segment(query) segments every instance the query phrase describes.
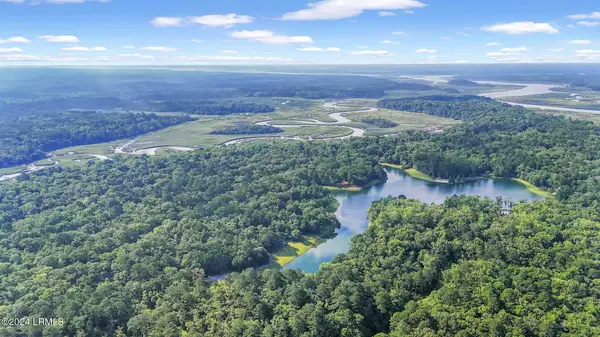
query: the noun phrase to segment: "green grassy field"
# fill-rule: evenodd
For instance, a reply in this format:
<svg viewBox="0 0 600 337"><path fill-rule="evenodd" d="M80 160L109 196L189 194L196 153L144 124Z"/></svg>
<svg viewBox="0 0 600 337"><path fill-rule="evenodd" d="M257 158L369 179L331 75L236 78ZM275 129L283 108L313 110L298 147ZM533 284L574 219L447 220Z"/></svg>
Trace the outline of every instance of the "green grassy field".
<svg viewBox="0 0 600 337"><path fill-rule="evenodd" d="M397 169L399 169L403 170L403 166L394 164L386 163L380 163L381 166Z"/></svg>
<svg viewBox="0 0 600 337"><path fill-rule="evenodd" d="M284 266L292 261L299 256L307 252L311 248L316 246L324 241L322 238L315 236L310 236L299 242L288 242L284 248L274 255L274 260L273 267L279 268Z"/></svg>
<svg viewBox="0 0 600 337"><path fill-rule="evenodd" d="M529 191L533 193L541 196L548 199L554 198L554 196L552 193L545 191L526 181L518 178L512 178L512 180L524 185Z"/></svg>
<svg viewBox="0 0 600 337"><path fill-rule="evenodd" d="M535 109L537 113L548 114L558 116L562 116L573 119L578 120L585 120L590 121L594 123L600 123L600 113L573 112L567 111L549 110L545 110Z"/></svg>
<svg viewBox="0 0 600 337"><path fill-rule="evenodd" d="M540 95L509 97L502 98L502 100L511 102L527 104L551 106L571 108L582 109L600 110L600 93L598 92L590 91L576 91L577 96L571 96L571 94L567 92L557 92ZM582 97L577 100L576 97Z"/></svg>
<svg viewBox="0 0 600 337"><path fill-rule="evenodd" d="M361 128L366 129L366 135L376 136L377 135L392 134L410 130L442 130L460 123L460 121L452 119L433 116L425 114L398 111L394 110L380 110L375 112L347 114L347 117L353 121L350 125ZM389 119L399 124L397 127L391 128L380 128L371 124L358 122L359 120L368 117L380 117Z"/></svg>
<svg viewBox="0 0 600 337"><path fill-rule="evenodd" d="M233 126L258 122L270 118L276 118L287 124L286 118L312 118L322 120L328 120L322 117L335 110L322 108L323 101L312 101L302 100L294 107L286 105L285 110L279 110L271 114L261 114L247 115L243 114L222 116L193 116L198 120L178 125L137 137L135 142L132 146L137 149L167 146L193 147L197 148L217 145L235 139L257 137L300 137L318 139L332 137L339 137L348 135L353 132L348 129L331 126L303 127L295 128L285 128L283 133L275 134L233 135L213 135L209 132L221 127ZM55 151L56 154L64 156L69 152L77 154L95 154L113 156L113 148L128 142L128 140L121 140L105 143L72 147ZM159 149L156 154L163 155L173 150Z"/></svg>
<svg viewBox="0 0 600 337"><path fill-rule="evenodd" d="M358 186L350 186L346 187L336 186L323 186L324 189L331 191L347 191L354 192L362 190L362 188Z"/></svg>
<svg viewBox="0 0 600 337"><path fill-rule="evenodd" d="M26 168L26 165L20 165L20 166L5 168L0 168L0 175L8 175L12 174L19 173Z"/></svg>
<svg viewBox="0 0 600 337"><path fill-rule="evenodd" d="M325 107L326 100L317 100L274 98L252 98L253 101L264 103L277 107L275 112L267 114L242 114L219 116L192 115L196 120L136 137L130 148L137 150L159 147L174 146L196 148L200 148L218 145L231 140L238 139L269 137L274 139L258 139L253 141L259 142L288 141L279 137L298 137L306 139L317 139L348 136L353 132L349 129L331 125L319 125L294 128L284 128L284 132L277 134L234 135L214 135L209 133L217 128L252 124L269 119L277 124L301 124L298 120L315 119L325 122L334 122L328 115L333 112L353 111L375 106L377 101L372 99L362 99L344 100L339 108ZM459 123L458 121L426 115L388 110L381 110L376 112L350 113L346 116L354 122L343 125L358 127L366 130L366 135L378 135L391 134L413 129L424 130L440 130ZM54 151L55 155L51 162L39 161L38 166L53 164L55 160L61 165L87 165L88 160L102 160L90 155L114 156L114 149L127 143L133 139L127 139L104 143L71 147ZM373 125L355 121L369 116L378 116L390 119L398 123L398 127L387 129L379 128ZM157 149L156 155L165 155L174 151L170 149ZM21 171L23 167L5 169L5 172L14 173ZM176 112L163 112L164 115L181 114Z"/></svg>
<svg viewBox="0 0 600 337"><path fill-rule="evenodd" d="M418 169L411 168L403 170L407 173L407 174L416 179L425 180L425 181L434 182L434 179L426 174L417 170Z"/></svg>

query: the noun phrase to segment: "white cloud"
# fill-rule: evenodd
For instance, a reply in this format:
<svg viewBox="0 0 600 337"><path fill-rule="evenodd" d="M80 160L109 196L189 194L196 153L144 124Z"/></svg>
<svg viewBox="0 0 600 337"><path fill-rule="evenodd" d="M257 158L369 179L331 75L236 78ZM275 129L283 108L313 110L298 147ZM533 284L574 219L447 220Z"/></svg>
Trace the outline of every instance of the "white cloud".
<svg viewBox="0 0 600 337"><path fill-rule="evenodd" d="M393 34L391 35L408 35L404 32L400 31L396 31L391 33Z"/></svg>
<svg viewBox="0 0 600 337"><path fill-rule="evenodd" d="M600 21L593 22L591 21L581 21L577 23L578 25L586 27L600 27Z"/></svg>
<svg viewBox="0 0 600 337"><path fill-rule="evenodd" d="M0 53L4 54L9 53L18 53L23 51L22 49L15 47L11 47L13 48L0 48Z"/></svg>
<svg viewBox="0 0 600 337"><path fill-rule="evenodd" d="M192 39L187 42L194 43L202 43L202 41L197 39Z"/></svg>
<svg viewBox="0 0 600 337"><path fill-rule="evenodd" d="M232 54L236 54L240 53L236 50L223 50L219 52L222 52L220 53Z"/></svg>
<svg viewBox="0 0 600 337"><path fill-rule="evenodd" d="M136 47L131 45L130 45L126 45L121 47L124 49L133 49Z"/></svg>
<svg viewBox="0 0 600 337"><path fill-rule="evenodd" d="M492 52L485 54L487 55L485 56L499 58L497 57L515 56L519 56L523 53L527 52L529 48L523 47L516 47L514 48L504 48L502 49L498 52ZM506 61L510 58L505 58Z"/></svg>
<svg viewBox="0 0 600 337"><path fill-rule="evenodd" d="M501 52L510 53L518 53L527 52L528 50L528 48L524 47L519 47L515 48L504 48L500 50Z"/></svg>
<svg viewBox="0 0 600 337"><path fill-rule="evenodd" d="M235 62L249 61L258 62L269 62L280 63L291 62L294 60L289 58L275 57L266 57L254 56L250 57L246 56L180 56L176 59L186 61L219 61L228 62L226 61Z"/></svg>
<svg viewBox="0 0 600 337"><path fill-rule="evenodd" d="M31 41L23 37L19 36L13 36L15 37L10 37L7 39L0 39L0 44L13 43L30 43Z"/></svg>
<svg viewBox="0 0 600 337"><path fill-rule="evenodd" d="M595 50L588 49L584 50L580 50L576 51L577 54L586 55L600 55L600 50Z"/></svg>
<svg viewBox="0 0 600 337"><path fill-rule="evenodd" d="M245 30L243 31L235 31L230 34L231 38L241 39L252 40L270 44L310 44L314 42L310 37L306 36L294 36L278 35L271 31L267 30L261 30L249 31Z"/></svg>
<svg viewBox="0 0 600 337"><path fill-rule="evenodd" d="M387 51L383 50L363 50L359 51L353 51L349 54L356 55L365 55L384 56L393 56L393 54Z"/></svg>
<svg viewBox="0 0 600 337"><path fill-rule="evenodd" d="M414 14L415 12L411 10L404 10L404 13L409 14Z"/></svg>
<svg viewBox="0 0 600 337"><path fill-rule="evenodd" d="M368 46L359 46L356 48L361 49L368 49Z"/></svg>
<svg viewBox="0 0 600 337"><path fill-rule="evenodd" d="M0 0L0 2L4 2L16 4L20 4L24 2L24 0Z"/></svg>
<svg viewBox="0 0 600 337"><path fill-rule="evenodd" d="M434 49L419 49L415 51L417 52L415 53L429 53L434 54L432 53L436 53L438 52Z"/></svg>
<svg viewBox="0 0 600 337"><path fill-rule="evenodd" d="M569 42L569 44L580 45L587 45L592 43L592 41L588 40L573 40Z"/></svg>
<svg viewBox="0 0 600 337"><path fill-rule="evenodd" d="M382 40L381 43L384 44L399 44L399 42L397 42L390 40Z"/></svg>
<svg viewBox="0 0 600 337"><path fill-rule="evenodd" d="M440 39L444 40L445 41L450 41L454 39L451 37L441 37Z"/></svg>
<svg viewBox="0 0 600 337"><path fill-rule="evenodd" d="M281 19L286 20L328 20L349 18L358 16L367 10L380 10L384 11L397 10L405 10L413 8L419 8L427 6L423 3L416 0L371 0L367 1L361 0L325 0L308 4L308 8L293 12L289 12L283 15Z"/></svg>
<svg viewBox="0 0 600 337"><path fill-rule="evenodd" d="M585 14L580 14L570 15L567 17L574 20L593 19L600 19L600 12L591 12L593 13Z"/></svg>
<svg viewBox="0 0 600 337"><path fill-rule="evenodd" d="M397 13L389 11L381 11L377 14L381 17L392 17L397 16Z"/></svg>
<svg viewBox="0 0 600 337"><path fill-rule="evenodd" d="M151 22L152 25L156 27L178 27L183 25L185 20L183 19L185 18L177 17L155 17Z"/></svg>
<svg viewBox="0 0 600 337"><path fill-rule="evenodd" d="M466 37L472 37L472 35L467 33L461 32L459 32L455 34Z"/></svg>
<svg viewBox="0 0 600 337"><path fill-rule="evenodd" d="M69 51L79 51L83 52L92 51L104 51L108 50L106 48L101 46L93 47L74 46L72 47L68 47L62 48L62 50Z"/></svg>
<svg viewBox="0 0 600 337"><path fill-rule="evenodd" d="M564 51L564 48L550 48L552 49L548 49L548 51L553 52L560 52Z"/></svg>
<svg viewBox="0 0 600 337"><path fill-rule="evenodd" d="M337 52L341 51L341 49L336 47L323 48L313 47L308 47L304 48L297 48L298 51L309 52Z"/></svg>
<svg viewBox="0 0 600 337"><path fill-rule="evenodd" d="M253 17L245 15L240 15L233 13L225 15L208 15L197 17L190 17L190 22L212 27L223 27L228 28L232 27L237 24L241 24L250 23L254 21Z"/></svg>
<svg viewBox="0 0 600 337"><path fill-rule="evenodd" d="M177 50L176 48L160 46L148 46L140 48L142 50L148 51L167 52L175 51Z"/></svg>
<svg viewBox="0 0 600 337"><path fill-rule="evenodd" d="M211 27L220 27L229 28L239 24L250 23L254 21L253 17L245 15L240 15L233 13L223 15L219 14L191 17L157 17L152 20L151 24L156 27L179 27L189 25L198 24Z"/></svg>
<svg viewBox="0 0 600 337"><path fill-rule="evenodd" d="M484 45L490 47L493 46L500 46L501 44L497 42L489 42L491 43L487 43Z"/></svg>
<svg viewBox="0 0 600 337"><path fill-rule="evenodd" d="M136 53L132 54L119 54L118 57L131 58L149 59L155 59L155 57L150 55L144 55Z"/></svg>
<svg viewBox="0 0 600 337"><path fill-rule="evenodd" d="M77 43L81 41L75 36L71 36L63 35L59 36L51 35L46 35L42 36L37 37L45 40L48 42L55 43Z"/></svg>
<svg viewBox="0 0 600 337"><path fill-rule="evenodd" d="M480 28L486 31L495 32L513 35L517 35L539 33L554 34L560 32L555 28L548 23L521 22L512 22L514 23L498 24L492 26L484 27Z"/></svg>
<svg viewBox="0 0 600 337"><path fill-rule="evenodd" d="M14 54L0 54L0 61L23 62L41 62L73 64L108 62L117 62L126 63L144 61L144 63L150 62L154 64L158 62L166 63L193 62L214 62L237 63L241 62L246 63L280 63L293 62L293 59L280 57L242 56L227 56L223 55L219 56L159 56L145 55L136 53L128 54L121 54L114 56L100 56L88 57L60 56L56 57L52 56L40 56L21 54Z"/></svg>

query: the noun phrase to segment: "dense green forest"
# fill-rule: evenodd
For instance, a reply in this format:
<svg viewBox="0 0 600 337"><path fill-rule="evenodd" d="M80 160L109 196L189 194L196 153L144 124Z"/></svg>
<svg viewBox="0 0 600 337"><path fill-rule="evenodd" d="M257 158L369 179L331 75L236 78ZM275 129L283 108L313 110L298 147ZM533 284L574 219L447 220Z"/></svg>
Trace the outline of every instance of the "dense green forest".
<svg viewBox="0 0 600 337"><path fill-rule="evenodd" d="M16 118L6 120L0 123L0 168L29 163L44 158L47 152L66 147L104 142L132 137L192 120L189 116L158 116L154 114L134 113L103 113L88 111L83 112L70 112L26 114Z"/></svg>
<svg viewBox="0 0 600 337"><path fill-rule="evenodd" d="M463 178L490 175L502 177L518 177L528 181L539 187L554 190L560 200L576 200L582 205L599 207L600 193L597 188L600 167L596 164L600 161L600 129L591 122L570 120L559 116L542 115L520 107L515 107L484 98L472 96L455 97L432 96L418 99L393 99L380 101L379 106L385 108L426 113L438 116L460 119L468 122L457 126L440 135L432 135L420 133L409 133L397 139L402 139L395 153L387 153L385 159L391 162L414 167L434 177L441 177L459 180Z"/></svg>
<svg viewBox="0 0 600 337"><path fill-rule="evenodd" d="M227 127L219 128L209 133L213 134L231 135L254 134L280 133L284 132L284 130L280 128L268 125L260 125L250 124L252 125L247 125L231 127Z"/></svg>
<svg viewBox="0 0 600 337"><path fill-rule="evenodd" d="M206 115L223 115L239 113L267 113L275 111L275 108L268 105L248 102L225 101L205 100L201 100L199 101L167 101L155 103L154 111L167 112L183 112L191 114Z"/></svg>
<svg viewBox="0 0 600 337"><path fill-rule="evenodd" d="M359 120L363 123L371 124L381 128L392 128L398 126L399 124L389 119L388 119L381 117L369 117Z"/></svg>
<svg viewBox="0 0 600 337"><path fill-rule="evenodd" d="M600 206L600 129L591 123L540 114L475 96L458 97L434 96L417 98L381 100L379 107L460 119L466 121L440 134L412 131L392 137L370 137L339 142L303 142L214 148L156 158L145 156L93 163L84 168L53 168L19 177L18 181L0 184L0 314L4 317L64 317L66 325L22 328L31 335L84 336L326 336L594 336L600 334L599 236ZM244 269L264 265L285 242L309 235L331 236L339 225L332 211L333 200L320 186L346 182L363 187L386 178L379 161L415 167L431 176L459 180L467 177L491 175L523 178L556 194L556 200L516 205L509 216L501 216L498 200L454 196L438 207L399 197L376 202L369 212L370 229L353 238L349 254L339 256L313 276L296 271ZM237 270L226 280L207 284L204 277ZM18 327L0 328L2 336L20 336Z"/></svg>
<svg viewBox="0 0 600 337"><path fill-rule="evenodd" d="M167 289L167 294L157 307L133 317L127 330L135 335L164 336L183 328L191 336L374 336L586 336L597 336L600 332L599 238L598 217L550 202L518 205L510 216L501 216L496 200L482 200L472 197L452 197L439 207L401 198L389 198L375 203L368 216L372 224L367 232L354 238L348 254L339 256L314 275L291 270L258 272L249 270L209 287L191 278Z"/></svg>

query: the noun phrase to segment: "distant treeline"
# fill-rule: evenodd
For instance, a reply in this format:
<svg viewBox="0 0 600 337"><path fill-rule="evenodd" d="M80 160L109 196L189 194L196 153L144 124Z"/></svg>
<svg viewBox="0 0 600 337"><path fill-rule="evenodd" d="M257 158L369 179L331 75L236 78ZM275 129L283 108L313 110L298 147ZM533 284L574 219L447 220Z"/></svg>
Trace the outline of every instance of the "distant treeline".
<svg viewBox="0 0 600 337"><path fill-rule="evenodd" d="M185 100L181 101L166 101L155 103L153 103L155 111L164 112L184 112L189 114L208 115L223 115L239 113L267 113L275 111L275 108L268 105L248 102L230 101L204 100Z"/></svg>
<svg viewBox="0 0 600 337"><path fill-rule="evenodd" d="M103 113L87 111L83 112L67 112L27 115L0 123L0 167L8 167L27 163L44 158L47 152L67 147L105 142L132 137L192 120L189 116L158 116L154 114L136 113Z"/></svg>
<svg viewBox="0 0 600 337"><path fill-rule="evenodd" d="M408 90L419 91L428 91L437 90L442 91L446 93L453 94L457 94L461 91L453 88L443 88L429 85L425 84L415 83L400 82L394 90L403 90L410 91Z"/></svg>
<svg viewBox="0 0 600 337"><path fill-rule="evenodd" d="M389 119L384 118L380 117L369 117L359 120L363 123L371 124L381 128L392 128L398 126L399 124Z"/></svg>
<svg viewBox="0 0 600 337"><path fill-rule="evenodd" d="M44 112L57 112L76 109L79 110L90 110L115 109L120 108L125 109L135 107L135 105L128 101L114 96L93 96L88 95L84 96L45 97L28 100L24 99L9 101L0 100L0 119L5 119L14 116L22 116L29 113Z"/></svg>
<svg viewBox="0 0 600 337"><path fill-rule="evenodd" d="M246 126L226 127L220 128L209 133L211 134L224 135L254 134L280 133L281 133L285 130L277 127L266 125L244 125Z"/></svg>
<svg viewBox="0 0 600 337"><path fill-rule="evenodd" d="M588 88L594 91L600 91L600 74L596 73L578 74L572 74L566 73L564 74L529 75L506 75L486 76L486 79L492 79L501 81L542 83L567 84L572 86Z"/></svg>
<svg viewBox="0 0 600 337"><path fill-rule="evenodd" d="M480 84L476 82L464 79L453 79L447 82L451 85L464 86L469 86L473 87L484 86L490 86L492 85Z"/></svg>
<svg viewBox="0 0 600 337"><path fill-rule="evenodd" d="M143 73L120 69L119 71L40 70L23 71L17 75L9 71L2 71L5 76L0 84L0 119L32 112L56 112L74 109L83 110L105 110L116 109L146 111L181 111L197 114L223 114L245 112L255 113L270 112L275 108L263 104L246 102L246 98L261 97L292 97L310 99L381 98L385 96L387 91L397 90L414 91L425 91L440 90L454 94L460 92L452 88L439 88L425 84L405 82L401 83L382 78L363 76L262 74L256 73L205 73L199 74L191 72L155 71ZM56 81L59 74L65 81Z"/></svg>

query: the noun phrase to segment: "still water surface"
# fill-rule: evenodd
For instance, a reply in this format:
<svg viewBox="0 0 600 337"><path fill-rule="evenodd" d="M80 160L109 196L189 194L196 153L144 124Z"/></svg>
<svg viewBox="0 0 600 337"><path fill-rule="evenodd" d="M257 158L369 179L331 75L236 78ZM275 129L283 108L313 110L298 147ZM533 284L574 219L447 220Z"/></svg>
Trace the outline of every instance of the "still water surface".
<svg viewBox="0 0 600 337"><path fill-rule="evenodd" d="M414 179L400 170L387 168L388 179L386 183L358 192L335 192L335 197L339 203L336 215L341 225L336 237L328 240L324 243L300 256L284 267L291 269L301 269L308 272L317 272L321 263L331 261L336 255L348 252L351 237L364 232L368 227L367 211L373 202L389 196L395 196L404 195L409 198L421 200L422 202L440 204L448 197L454 195L470 195L494 198L498 197L509 198L514 201L525 200L540 200L544 198L531 192L523 185L508 179L484 179L458 184L431 183L423 180Z"/></svg>

